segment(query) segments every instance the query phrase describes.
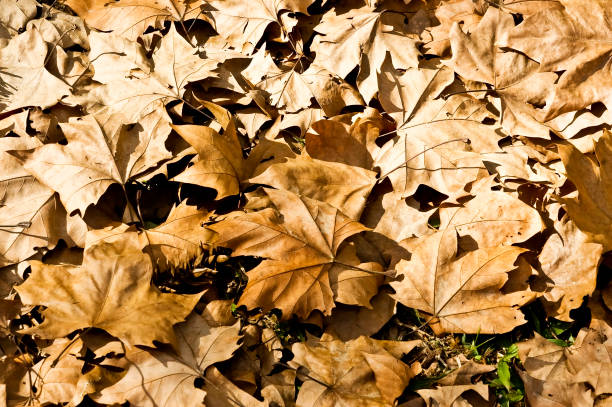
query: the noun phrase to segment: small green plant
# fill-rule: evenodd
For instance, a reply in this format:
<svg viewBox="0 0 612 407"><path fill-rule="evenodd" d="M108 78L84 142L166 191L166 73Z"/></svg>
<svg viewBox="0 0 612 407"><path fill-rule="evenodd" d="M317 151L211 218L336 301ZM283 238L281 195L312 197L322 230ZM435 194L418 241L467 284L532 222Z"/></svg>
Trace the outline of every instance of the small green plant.
<svg viewBox="0 0 612 407"><path fill-rule="evenodd" d="M524 386L514 367L514 363L518 356L518 347L515 343L503 350L503 356L498 360L496 369L497 377L488 383L490 387L494 388L498 402L501 407L508 407L522 401L524 397Z"/></svg>
<svg viewBox="0 0 612 407"><path fill-rule="evenodd" d="M573 330L575 326L575 323L562 321L552 318L547 318L545 313L534 305L530 307L525 307L526 316L533 330L543 337L559 346L567 347L573 344L575 339L573 335Z"/></svg>
<svg viewBox="0 0 612 407"><path fill-rule="evenodd" d="M478 332L473 339L469 340L465 334L462 335L461 340L462 345L464 346L468 357L473 359L479 362L483 361L484 354L479 351L479 348L496 338L492 337L478 344L479 334Z"/></svg>

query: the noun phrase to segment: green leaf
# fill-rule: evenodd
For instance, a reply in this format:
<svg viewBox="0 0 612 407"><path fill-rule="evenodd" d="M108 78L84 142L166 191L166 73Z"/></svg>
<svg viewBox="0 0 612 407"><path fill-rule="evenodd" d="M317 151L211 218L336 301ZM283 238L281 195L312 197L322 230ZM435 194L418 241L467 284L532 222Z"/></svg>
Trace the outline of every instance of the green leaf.
<svg viewBox="0 0 612 407"><path fill-rule="evenodd" d="M510 368L507 362L503 359L498 363L497 367L498 381L508 390L510 390L512 386L511 381L511 373Z"/></svg>

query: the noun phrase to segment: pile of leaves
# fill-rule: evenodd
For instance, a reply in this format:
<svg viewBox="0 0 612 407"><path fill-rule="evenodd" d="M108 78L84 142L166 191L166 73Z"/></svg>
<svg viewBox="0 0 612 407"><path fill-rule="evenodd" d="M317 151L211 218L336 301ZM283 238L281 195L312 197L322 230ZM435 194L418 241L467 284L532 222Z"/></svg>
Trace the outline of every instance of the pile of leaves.
<svg viewBox="0 0 612 407"><path fill-rule="evenodd" d="M35 0L0 0L0 405L139 406L464 406L469 405L610 406L612 390L612 290L607 253L612 247L612 4L607 0L75 0L39 3Z"/></svg>

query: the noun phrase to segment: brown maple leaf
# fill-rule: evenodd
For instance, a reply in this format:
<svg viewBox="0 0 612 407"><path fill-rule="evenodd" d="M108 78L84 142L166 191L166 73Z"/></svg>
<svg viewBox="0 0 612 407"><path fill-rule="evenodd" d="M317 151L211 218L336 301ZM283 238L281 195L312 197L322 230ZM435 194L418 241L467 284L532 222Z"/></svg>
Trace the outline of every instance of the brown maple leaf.
<svg viewBox="0 0 612 407"><path fill-rule="evenodd" d="M73 243L69 236L70 220L53 190L40 183L25 170L19 161L6 152L12 150L23 150L40 146L40 142L35 138L21 138L7 137L0 140L0 267L25 260L36 253L36 248L47 248L52 249L61 239L72 245Z"/></svg>
<svg viewBox="0 0 612 407"><path fill-rule="evenodd" d="M435 332L492 333L507 332L527 321L517 308L535 298L536 294L528 290L523 290L505 293L500 290L509 279L508 273L515 268L514 264L524 249L510 246L502 247L484 248L469 252L461 257L457 257L457 236L455 230L449 229L421 238L417 243L410 260L402 260L396 267L399 276L403 276L402 280L390 283L396 291L395 298L404 305L421 310L430 315L428 322Z"/></svg>
<svg viewBox="0 0 612 407"><path fill-rule="evenodd" d="M293 313L306 319L315 308L328 316L334 306L334 299L338 294L338 287L335 296L331 281L342 281L345 276L362 279L361 284L378 286L378 273L351 256L343 264L339 250L342 242L349 237L368 228L350 219L337 209L328 204L281 190L266 189L265 191L274 207L230 217L210 227L219 234L217 244L234 249L234 255L253 255L268 258L248 273L249 281L238 303L249 308L260 307L266 310L277 308L283 310L283 319L289 319Z"/></svg>
<svg viewBox="0 0 612 407"><path fill-rule="evenodd" d="M9 111L29 106L37 106L44 108L52 106L65 96L71 94L71 89L68 84L47 70L46 64L50 55L50 51L45 40L37 28L32 28L11 39L7 45L0 49L0 112Z"/></svg>
<svg viewBox="0 0 612 407"><path fill-rule="evenodd" d="M445 377L438 381L435 389L425 389L417 390L417 393L426 401L428 406L433 405L441 407L449 407L465 403L465 405L474 405L469 402L469 398L466 400L463 396L465 392L472 391L478 394L483 400L489 400L489 388L484 382L474 383L472 378L477 375L481 375L495 369L495 366L479 364L471 360L462 364Z"/></svg>
<svg viewBox="0 0 612 407"><path fill-rule="evenodd" d="M464 33L456 22L452 29L450 36L453 58L446 63L465 79L488 83L492 86L492 93L502 99L501 124L510 134L519 134L532 137L550 138L549 133L554 126L540 121L541 111L534 106L544 105L558 76L551 72L539 72L539 64L528 58L523 54L516 52L502 51L497 45L497 41L503 38L515 26L512 15L490 6L476 28L469 35Z"/></svg>
<svg viewBox="0 0 612 407"><path fill-rule="evenodd" d="M570 311L580 306L584 297L592 294L596 286L598 265L601 259L602 245L588 242L588 236L577 228L574 222L566 216L554 224L555 232L546 241L538 258L542 271L554 284L551 290L543 295L546 300L545 304L548 314L566 322L571 320Z"/></svg>
<svg viewBox="0 0 612 407"><path fill-rule="evenodd" d="M217 120L223 126L223 135L212 128L207 126L187 125L173 126L172 128L195 149L198 154L198 159L195 164L176 176L173 180L217 189L217 200L228 196L238 194L240 190L240 183L246 180L250 174L249 169L242 154L242 148L239 140L234 121L230 113L225 109L212 103L204 102L204 106L212 112Z"/></svg>
<svg viewBox="0 0 612 407"><path fill-rule="evenodd" d="M104 0L69 0L65 3L80 16L86 23L90 27L100 31L113 31L119 35L134 41L150 27L162 29L164 21L175 20L183 23L186 19L202 18L201 5L204 3L200 0L172 0L168 1L154 0L122 0L111 2Z"/></svg>
<svg viewBox="0 0 612 407"><path fill-rule="evenodd" d="M163 111L153 111L138 124L133 126L122 125L115 133L110 133L114 127L111 122L108 131L95 116L87 116L73 119L68 123L63 123L61 127L68 141L68 145L48 144L29 151L16 151L12 153L23 162L24 168L44 184L59 193L61 201L70 213L78 210L82 216L89 205L96 204L111 184L120 184L123 188L131 180L137 179L160 162L173 156L166 149L164 144L171 130L170 126L163 121L167 114ZM137 218L134 210L132 210L132 220Z"/></svg>
<svg viewBox="0 0 612 407"><path fill-rule="evenodd" d="M367 198L376 181L376 173L372 171L342 163L317 160L303 155L293 158L289 158L284 162L270 165L264 172L257 176L249 179L249 183L262 184L289 191L311 198L331 204L353 219L358 219L365 207Z"/></svg>
<svg viewBox="0 0 612 407"><path fill-rule="evenodd" d="M535 338L519 344L519 354L525 370L520 372L525 385L526 395L529 402L535 404L554 403L560 405L593 405L593 399L599 395L610 392L612 388L612 381L609 376L604 373L612 367L612 347L605 331L595 328L583 328L572 345L568 347L563 347L548 340L536 333Z"/></svg>
<svg viewBox="0 0 612 407"><path fill-rule="evenodd" d="M48 308L41 314L46 318L41 324L23 331L47 338L60 338L80 328L100 328L117 337L129 345L153 345L153 341L175 343L176 339L172 330L172 325L183 320L191 311L202 294L186 295L163 293L151 285L153 266L148 256L142 253L138 245L131 241L126 240L112 244L103 243L88 250L85 254L82 266L48 265L35 261L30 262L33 270L26 282L15 288L25 304L43 305Z"/></svg>
<svg viewBox="0 0 612 407"><path fill-rule="evenodd" d="M331 407L336 405L357 406L385 406L392 405L396 398L401 394L411 378L420 371L420 365L409 366L398 359L417 345L415 341L402 342L380 341L362 336L356 339L345 342L328 337L320 340L293 344L292 349L295 358L289 363L298 367L298 376L304 381L297 396L297 404L303 406Z"/></svg>
<svg viewBox="0 0 612 407"><path fill-rule="evenodd" d="M210 327L200 315L194 313L184 322L175 327L177 341L176 352L151 349L146 350L134 348L126 352L124 366L126 370L121 380L103 390L93 398L98 402L105 404L122 403L128 401L132 404L145 407L202 406L206 392L194 385L194 380L199 377L203 378L207 367L230 358L239 347L240 331L239 322L231 326Z"/></svg>
<svg viewBox="0 0 612 407"><path fill-rule="evenodd" d="M378 91L377 80L377 73L381 68L388 51L394 67L404 69L418 66L418 58L420 53L417 47L420 41L410 25L406 24L408 13L412 14L420 7L416 2L414 8L405 7L394 12L380 12L367 5L347 11L336 5L337 10L325 14L321 22L314 28L316 32L322 34L316 37L311 47L316 54L315 63L344 79L355 67L360 66L356 84L365 101L369 102Z"/></svg>
<svg viewBox="0 0 612 407"><path fill-rule="evenodd" d="M155 265L163 270L174 268L184 267L198 261L215 238L215 234L203 225L209 221L209 213L183 202L172 208L165 221L154 228L139 230L135 227L124 224L114 228L94 230L87 233L85 246L86 250L102 242L113 244L125 240L134 240L139 242L139 247L150 255Z"/></svg>
<svg viewBox="0 0 612 407"><path fill-rule="evenodd" d="M74 103L83 105L89 112L105 118L114 114L120 116L124 124L135 123L143 116L158 108L159 101L166 103L175 100L183 100L186 87L189 83L216 76L214 70L220 61L195 48L171 25L167 34L162 37L149 59L143 59L144 49L138 42L125 39L121 40L111 34L98 36L96 47L91 55L93 68L101 66L107 75L97 77L104 80L103 84L96 84L67 100ZM109 72L108 64L114 62L111 54L124 54L135 62L113 65L117 68Z"/></svg>
<svg viewBox="0 0 612 407"><path fill-rule="evenodd" d="M506 245L523 242L529 239L544 228L544 224L537 210L518 199L506 193L499 191L482 190L484 191L472 191L476 196L459 208L451 207L440 208L440 228L454 227L459 237L459 244L462 249L469 250Z"/></svg>
<svg viewBox="0 0 612 407"><path fill-rule="evenodd" d="M610 168L612 164L609 159L612 149L612 133L605 129L603 135L595 145L595 158L584 155L576 148L570 144L557 146L567 173L567 177L572 181L578 190L578 197L561 198L561 202L566 206L569 215L579 229L586 233L592 241L602 244L605 252L612 247L612 235L610 227L612 223L612 206L610 198L611 188Z"/></svg>
<svg viewBox="0 0 612 407"><path fill-rule="evenodd" d="M565 71L556 84L553 96L547 107L545 119L550 119L562 113L580 109L597 102L612 104L610 86L600 86L611 82L612 78L609 67L612 60L612 27L609 3L607 0L560 0L564 8L555 7L547 8L527 18L522 24L507 32L507 36L500 41L500 45L518 50L540 63L540 71Z"/></svg>
<svg viewBox="0 0 612 407"><path fill-rule="evenodd" d="M300 12L307 15L307 8L314 0L256 0L246 3L240 0L206 0L214 9L209 11L212 16L215 29L230 45L240 51L250 54L270 24L273 24L281 29L281 39L287 42L290 31L297 24L297 19L288 13Z"/></svg>

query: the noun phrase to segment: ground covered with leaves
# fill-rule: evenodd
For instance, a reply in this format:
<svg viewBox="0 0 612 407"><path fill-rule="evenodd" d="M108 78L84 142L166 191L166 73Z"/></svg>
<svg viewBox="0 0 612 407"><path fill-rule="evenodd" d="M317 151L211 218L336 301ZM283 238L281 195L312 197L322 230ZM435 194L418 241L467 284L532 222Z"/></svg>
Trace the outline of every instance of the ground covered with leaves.
<svg viewBox="0 0 612 407"><path fill-rule="evenodd" d="M612 245L612 3L608 0L75 0L64 1L0 0L0 405L136 406L140 407L253 406L605 406L612 405L612 261L606 254Z"/></svg>

